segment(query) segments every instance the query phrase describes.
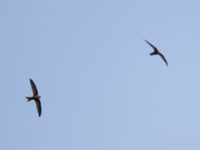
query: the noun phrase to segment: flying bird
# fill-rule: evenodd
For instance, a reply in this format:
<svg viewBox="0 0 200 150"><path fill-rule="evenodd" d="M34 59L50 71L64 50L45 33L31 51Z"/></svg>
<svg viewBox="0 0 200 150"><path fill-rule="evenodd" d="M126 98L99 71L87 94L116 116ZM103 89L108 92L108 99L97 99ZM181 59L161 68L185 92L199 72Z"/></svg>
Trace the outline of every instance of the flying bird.
<svg viewBox="0 0 200 150"><path fill-rule="evenodd" d="M152 53L150 53L151 56L156 55L158 55L163 59L167 66L168 66L168 63L166 59L162 53L152 44L146 40L144 38L144 41L148 43L154 50Z"/></svg>
<svg viewBox="0 0 200 150"><path fill-rule="evenodd" d="M38 91L36 86L32 79L29 79L30 81L31 86L33 94L33 96L29 97L25 97L27 98L27 102L28 101L34 100L36 104L37 109L39 117L41 116L42 109L41 106L40 98L42 98L38 95Z"/></svg>

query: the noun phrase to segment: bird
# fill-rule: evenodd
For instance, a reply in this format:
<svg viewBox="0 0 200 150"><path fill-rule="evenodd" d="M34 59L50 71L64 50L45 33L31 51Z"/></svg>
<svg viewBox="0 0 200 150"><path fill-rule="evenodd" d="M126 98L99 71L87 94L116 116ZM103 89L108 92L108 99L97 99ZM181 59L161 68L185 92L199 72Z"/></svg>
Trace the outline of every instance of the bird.
<svg viewBox="0 0 200 150"><path fill-rule="evenodd" d="M168 63L166 59L162 53L152 44L148 41L144 39L144 41L150 45L154 50L152 53L150 53L151 56L155 55L159 55L163 60L166 64L168 67Z"/></svg>
<svg viewBox="0 0 200 150"><path fill-rule="evenodd" d="M42 110L40 99L42 97L38 95L38 91L36 86L33 80L31 79L29 79L30 81L31 86L33 94L33 96L27 97L26 97L28 102L32 100L34 100L36 104L36 107L38 112L39 118L41 116Z"/></svg>

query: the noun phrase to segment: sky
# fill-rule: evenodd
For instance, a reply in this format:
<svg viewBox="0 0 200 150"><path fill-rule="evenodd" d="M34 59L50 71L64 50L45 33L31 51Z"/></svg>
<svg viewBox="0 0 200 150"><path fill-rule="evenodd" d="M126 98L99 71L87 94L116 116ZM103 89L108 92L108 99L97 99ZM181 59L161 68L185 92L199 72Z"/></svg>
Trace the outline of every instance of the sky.
<svg viewBox="0 0 200 150"><path fill-rule="evenodd" d="M103 0L99 1L91 0L1 0L0 5L0 39L1 97L0 116L1 120L0 129L0 150L56 150L144 150L200 150L200 144L200 71L199 67L200 61L200 48L199 41L200 29L199 10L200 2L196 0L170 0L166 1L154 0ZM41 97L42 109L42 116L38 117L34 102L28 102L24 97L32 95L29 79L31 78L36 84ZM159 57L148 55L153 50L143 39L150 41L164 54L169 64L168 68Z"/></svg>

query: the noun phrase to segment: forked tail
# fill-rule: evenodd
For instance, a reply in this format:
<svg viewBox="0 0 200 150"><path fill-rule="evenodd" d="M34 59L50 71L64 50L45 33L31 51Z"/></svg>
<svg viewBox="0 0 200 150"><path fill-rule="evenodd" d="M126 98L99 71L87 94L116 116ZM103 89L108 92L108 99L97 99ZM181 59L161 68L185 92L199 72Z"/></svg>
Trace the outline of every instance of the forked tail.
<svg viewBox="0 0 200 150"><path fill-rule="evenodd" d="M30 97L26 97L27 99L27 101L31 101L33 99Z"/></svg>
<svg viewBox="0 0 200 150"><path fill-rule="evenodd" d="M151 56L156 54L152 53L154 52L150 53Z"/></svg>

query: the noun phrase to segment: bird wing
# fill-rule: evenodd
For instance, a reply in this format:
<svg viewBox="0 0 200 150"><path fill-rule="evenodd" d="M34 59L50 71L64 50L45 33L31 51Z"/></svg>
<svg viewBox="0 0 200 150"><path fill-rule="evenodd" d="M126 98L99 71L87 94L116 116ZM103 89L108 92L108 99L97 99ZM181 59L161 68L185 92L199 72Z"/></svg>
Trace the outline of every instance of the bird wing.
<svg viewBox="0 0 200 150"><path fill-rule="evenodd" d="M146 40L144 38L144 41L150 45L154 50L155 51L159 52L158 51L158 49L152 44Z"/></svg>
<svg viewBox="0 0 200 150"><path fill-rule="evenodd" d="M162 53L159 53L159 56L163 59L167 66L168 66L168 62L167 61Z"/></svg>
<svg viewBox="0 0 200 150"><path fill-rule="evenodd" d="M42 108L41 109L41 104L40 100L35 100L36 105L39 117L41 116Z"/></svg>
<svg viewBox="0 0 200 150"><path fill-rule="evenodd" d="M38 95L38 91L36 86L32 79L30 79L30 83L32 88L33 95Z"/></svg>

